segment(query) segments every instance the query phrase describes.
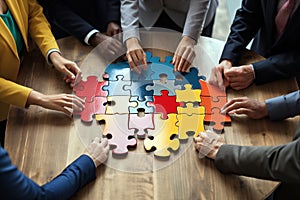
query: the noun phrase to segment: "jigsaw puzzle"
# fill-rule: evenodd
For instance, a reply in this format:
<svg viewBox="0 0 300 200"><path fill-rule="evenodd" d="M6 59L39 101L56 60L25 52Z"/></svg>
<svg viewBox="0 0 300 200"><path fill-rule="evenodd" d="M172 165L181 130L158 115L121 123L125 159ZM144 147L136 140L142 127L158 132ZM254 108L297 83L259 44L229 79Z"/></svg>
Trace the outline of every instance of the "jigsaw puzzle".
<svg viewBox="0 0 300 200"><path fill-rule="evenodd" d="M120 62L109 64L104 73L101 80L94 76L89 76L85 79L79 82L73 89L74 93L85 100L85 109L80 112L74 112L74 115L80 116L82 122L92 122L95 117L100 124L104 124L103 132L103 136L108 138L111 149L113 154L121 155L125 155L140 142L144 143L145 152L151 152L158 157L169 157L173 151L177 151L180 147L180 142L189 138L189 136L195 137L201 132L205 130L204 124L212 125L213 129L217 131L223 131L224 125L231 122L230 116L220 114L221 107L227 102L226 91L221 91L216 87L211 85L205 81L205 76L199 75L199 70L195 67L191 67L189 71L184 73L174 72L172 63L172 56L167 56L162 63L160 57L153 57L151 52L146 52L147 68L141 68L142 72L139 74L129 68L128 62Z"/></svg>

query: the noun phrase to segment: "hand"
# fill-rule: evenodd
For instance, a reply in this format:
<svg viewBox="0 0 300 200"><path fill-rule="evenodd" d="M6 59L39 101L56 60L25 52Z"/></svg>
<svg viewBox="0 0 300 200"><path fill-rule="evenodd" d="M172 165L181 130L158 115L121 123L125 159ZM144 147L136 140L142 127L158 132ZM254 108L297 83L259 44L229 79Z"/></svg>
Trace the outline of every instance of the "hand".
<svg viewBox="0 0 300 200"><path fill-rule="evenodd" d="M183 37L178 45L178 46L174 54L173 61L172 59L172 63L174 66L174 71L177 71L186 72L191 65L195 57L195 49L194 51L195 40L187 36L183 36Z"/></svg>
<svg viewBox="0 0 300 200"><path fill-rule="evenodd" d="M27 101L27 105L37 105L48 109L55 110L63 112L68 115L71 116L72 112L67 108L77 111L82 111L84 108L84 100L83 100L75 95L67 94L49 95L45 95L40 93L36 91L31 91Z"/></svg>
<svg viewBox="0 0 300 200"><path fill-rule="evenodd" d="M260 119L264 117L268 116L268 111L265 103L254 100L252 100L247 97L242 97L238 98L235 98L230 101L224 105L220 112L223 114L227 113L230 114L244 114L253 119Z"/></svg>
<svg viewBox="0 0 300 200"><path fill-rule="evenodd" d="M243 66L236 67L232 67L232 68L225 71L224 70L224 75L229 82L229 83L232 89L239 90L246 88L252 84L254 80L254 72L252 67L250 66L252 65L241 65Z"/></svg>
<svg viewBox="0 0 300 200"><path fill-rule="evenodd" d="M127 51L126 55L128 60L128 62L132 70L134 70L138 73L140 74L141 73L141 69L140 66L142 66L142 67L145 71L147 67L146 56L146 55L139 43L137 38L128 38L130 39L126 40Z"/></svg>
<svg viewBox="0 0 300 200"><path fill-rule="evenodd" d="M123 48L122 43L118 40L106 35L102 34L99 32L97 33L96 33L90 37L89 41L88 41L91 46L96 47L101 43L102 43L100 47L101 47L101 52L106 53L104 52L108 52L110 56L111 55L115 55Z"/></svg>
<svg viewBox="0 0 300 200"><path fill-rule="evenodd" d="M220 148L224 143L224 140L217 134L211 131L207 131L205 132L201 132L198 137L194 139L195 145L194 145L197 151L199 151L199 156L204 156L208 157L212 159L215 159L218 152Z"/></svg>
<svg viewBox="0 0 300 200"><path fill-rule="evenodd" d="M52 63L56 69L66 75L64 79L66 83L70 83L70 86L73 87L75 86L75 81L81 76L81 72L79 68L76 63L66 59L67 58L62 57L58 52L52 52L49 57Z"/></svg>
<svg viewBox="0 0 300 200"><path fill-rule="evenodd" d="M114 22L110 22L107 27L107 29L106 33L108 36L112 36L117 34L121 32L122 31L120 26L118 26L120 25Z"/></svg>
<svg viewBox="0 0 300 200"><path fill-rule="evenodd" d="M216 86L222 90L225 91L225 89L228 85L229 87L229 80L224 76L224 72L232 68L232 62L228 60L223 60L220 64L212 68L211 74L209 80L207 81L211 84Z"/></svg>
<svg viewBox="0 0 300 200"><path fill-rule="evenodd" d="M103 163L107 160L108 156L109 150L108 140L105 138L100 139L99 137L95 137L91 144L87 147L87 149L85 153L87 155L93 160L96 167L97 167L102 163Z"/></svg>

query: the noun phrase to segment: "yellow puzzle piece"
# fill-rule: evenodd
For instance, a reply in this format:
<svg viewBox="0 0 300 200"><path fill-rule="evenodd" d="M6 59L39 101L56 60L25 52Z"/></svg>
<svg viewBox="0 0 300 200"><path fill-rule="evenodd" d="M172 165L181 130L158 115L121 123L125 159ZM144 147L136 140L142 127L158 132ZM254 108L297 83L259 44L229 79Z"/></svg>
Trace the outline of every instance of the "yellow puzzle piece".
<svg viewBox="0 0 300 200"><path fill-rule="evenodd" d="M192 89L192 85L190 84L184 84L185 90L175 90L176 96L176 102L201 102L201 97L200 99L201 91L200 89Z"/></svg>

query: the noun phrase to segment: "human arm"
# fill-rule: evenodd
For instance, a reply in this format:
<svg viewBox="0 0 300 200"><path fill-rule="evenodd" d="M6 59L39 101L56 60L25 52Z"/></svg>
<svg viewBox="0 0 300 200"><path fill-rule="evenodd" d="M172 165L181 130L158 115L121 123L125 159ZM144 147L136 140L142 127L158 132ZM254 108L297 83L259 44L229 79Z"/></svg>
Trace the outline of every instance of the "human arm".
<svg viewBox="0 0 300 200"><path fill-rule="evenodd" d="M95 138L93 142L89 145L88 149L93 150L93 152L83 154L66 168L63 172L51 181L42 186L37 185L34 181L28 178L13 165L6 151L2 148L0 148L0 189L1 199L40 199L69 199L77 191L85 185L96 178L96 166L102 164L98 161L104 162L107 158L109 149L108 141L105 138L100 144L99 138Z"/></svg>
<svg viewBox="0 0 300 200"><path fill-rule="evenodd" d="M265 100L265 102L261 102L251 99L247 97L243 97L235 98L226 103L221 110L221 113L236 114L244 114L253 119L259 119L268 116L272 120L282 120L291 117L293 117L300 114L300 92L299 90L289 94Z"/></svg>
<svg viewBox="0 0 300 200"><path fill-rule="evenodd" d="M197 42L201 32L203 30L208 10L209 10L210 2L212 0L191 0L187 13L187 15L184 26L181 40L178 45L173 57L174 71L180 71L184 72L189 68L193 61L195 57L195 53L194 46Z"/></svg>
<svg viewBox="0 0 300 200"><path fill-rule="evenodd" d="M108 10L109 10L107 14L108 14L107 18L108 23L107 28L107 32L106 30L107 35L112 36L121 32L120 21L121 17L120 10L120 1L118 0L108 0L107 2L108 6Z"/></svg>
<svg viewBox="0 0 300 200"><path fill-rule="evenodd" d="M220 140L216 142L211 142L211 138L209 138L207 134L203 134L195 139L195 148L201 151L201 148L209 146L211 150L205 155L209 158L214 159L215 165L222 173L226 173L245 176L291 183L299 183L300 179L299 171L300 169L300 162L299 158L300 154L300 139L298 138L294 141L284 145L274 146L247 146L229 145Z"/></svg>

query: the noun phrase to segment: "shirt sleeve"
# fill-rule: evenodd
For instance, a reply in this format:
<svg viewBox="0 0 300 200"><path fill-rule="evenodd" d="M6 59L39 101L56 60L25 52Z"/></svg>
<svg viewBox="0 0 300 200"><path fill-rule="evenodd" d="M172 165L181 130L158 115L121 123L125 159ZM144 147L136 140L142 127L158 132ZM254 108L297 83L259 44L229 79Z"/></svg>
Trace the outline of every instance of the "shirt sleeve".
<svg viewBox="0 0 300 200"><path fill-rule="evenodd" d="M269 99L265 101L268 111L270 120L282 120L291 117L293 117L300 114L300 90L299 90L292 93L285 95Z"/></svg>

